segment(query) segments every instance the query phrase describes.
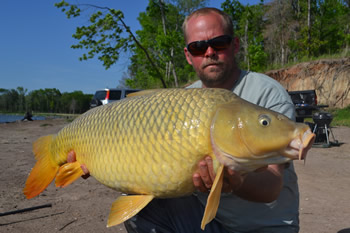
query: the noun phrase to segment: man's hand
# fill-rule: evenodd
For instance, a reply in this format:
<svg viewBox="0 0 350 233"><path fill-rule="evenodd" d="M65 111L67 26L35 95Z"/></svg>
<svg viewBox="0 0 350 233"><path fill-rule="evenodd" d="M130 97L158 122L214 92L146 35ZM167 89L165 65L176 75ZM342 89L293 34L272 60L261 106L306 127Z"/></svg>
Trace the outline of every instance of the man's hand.
<svg viewBox="0 0 350 233"><path fill-rule="evenodd" d="M270 165L260 168L255 171L243 175L239 172L226 168L224 170L224 178L222 190L223 193L233 193L243 199L255 202L265 202L263 203L271 202L277 199L282 188L283 180L283 172L285 164L279 165ZM215 174L211 157L208 156L198 163L199 168L197 172L193 174L193 184L199 191L209 193L215 178Z"/></svg>
<svg viewBox="0 0 350 233"><path fill-rule="evenodd" d="M76 160L76 155L74 151L72 150L68 152L67 158L67 162L70 163L75 162ZM84 173L85 174L81 177L85 179L89 177L90 175L88 170L85 164L82 164L81 167Z"/></svg>
<svg viewBox="0 0 350 233"><path fill-rule="evenodd" d="M207 156L204 160L202 160L198 163L199 168L198 172L194 173L193 176L193 181L194 185L199 191L204 192L209 192L211 188L215 178L215 173L213 167L213 162L211 158L212 157ZM240 173L232 170L228 168L225 168L224 172L224 180L222 190L222 192L231 193L239 189L243 182L244 178Z"/></svg>

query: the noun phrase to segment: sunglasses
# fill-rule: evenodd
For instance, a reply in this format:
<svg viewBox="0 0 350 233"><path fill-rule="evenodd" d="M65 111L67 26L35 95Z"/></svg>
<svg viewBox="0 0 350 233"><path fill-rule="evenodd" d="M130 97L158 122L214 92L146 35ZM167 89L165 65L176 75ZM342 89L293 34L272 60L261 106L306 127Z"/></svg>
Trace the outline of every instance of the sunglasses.
<svg viewBox="0 0 350 233"><path fill-rule="evenodd" d="M206 51L209 46L218 51L227 49L229 47L232 40L232 37L228 35L223 35L211 39L209 40L196 41L192 42L187 45L187 49L193 56L197 56L205 54Z"/></svg>

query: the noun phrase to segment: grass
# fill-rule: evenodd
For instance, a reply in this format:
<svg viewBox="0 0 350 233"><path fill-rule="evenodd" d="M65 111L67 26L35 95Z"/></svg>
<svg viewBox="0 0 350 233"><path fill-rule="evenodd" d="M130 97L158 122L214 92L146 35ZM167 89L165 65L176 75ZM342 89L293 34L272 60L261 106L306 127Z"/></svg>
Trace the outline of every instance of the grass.
<svg viewBox="0 0 350 233"><path fill-rule="evenodd" d="M333 113L333 120L331 125L334 126L345 126L350 127L350 105L345 108L341 109L330 109L329 111L332 115Z"/></svg>
<svg viewBox="0 0 350 233"><path fill-rule="evenodd" d="M341 109L328 109L324 111L331 113L333 115L333 119L331 123L331 126L345 126L350 127L350 105L345 108ZM304 122L308 122L313 123L313 119L311 118L306 118L305 117Z"/></svg>

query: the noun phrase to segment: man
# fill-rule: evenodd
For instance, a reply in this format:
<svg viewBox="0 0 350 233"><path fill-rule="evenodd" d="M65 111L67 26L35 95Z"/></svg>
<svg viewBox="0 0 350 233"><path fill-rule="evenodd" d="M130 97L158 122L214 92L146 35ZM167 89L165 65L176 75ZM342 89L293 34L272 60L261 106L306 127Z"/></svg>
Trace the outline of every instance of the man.
<svg viewBox="0 0 350 233"><path fill-rule="evenodd" d="M189 87L199 87L208 88L217 87L231 90L242 98L256 104L284 114L291 119L295 119L294 107L287 92L275 81L265 75L243 71L238 68L234 58L239 49L239 40L234 37L229 45L225 45L224 34L233 37L233 26L229 16L214 8L202 8L191 14L185 21L183 26L185 39L187 46L184 50L188 63L192 65L201 79ZM221 222L225 228L232 232L298 232L298 192L297 179L292 163L285 165L269 165L264 171L252 173L244 178L230 170L227 177L230 181L231 187L225 187L234 191L234 195L223 196L217 215L217 220ZM193 181L198 190L204 192L210 188L213 180L212 161L208 158L199 164L200 173L193 176ZM198 198L205 204L206 195L199 194ZM209 42L206 51L203 40Z"/></svg>
<svg viewBox="0 0 350 233"><path fill-rule="evenodd" d="M233 36L233 26L230 17L223 12L215 8L201 8L187 17L183 25L185 40L187 45L184 50L187 61L193 66L200 80L193 84L188 88L223 88L231 90L242 98L259 105L281 113L292 119L295 119L294 107L288 95L282 86L272 79L262 74L243 71L238 68L234 57L239 49L239 40ZM225 182L219 208L215 219L207 225L204 232L222 233L233 232L281 232L286 233L299 231L298 221L298 192L297 179L292 163L279 165L270 165L263 169L244 176L229 169L225 170ZM208 193L212 185L215 175L211 158L208 157L199 162L199 172L193 175L193 182L199 192L189 197L170 199L155 199L136 216L125 224L129 232L177 232L181 233L192 232L201 232L200 225ZM69 158L69 162L75 159Z"/></svg>

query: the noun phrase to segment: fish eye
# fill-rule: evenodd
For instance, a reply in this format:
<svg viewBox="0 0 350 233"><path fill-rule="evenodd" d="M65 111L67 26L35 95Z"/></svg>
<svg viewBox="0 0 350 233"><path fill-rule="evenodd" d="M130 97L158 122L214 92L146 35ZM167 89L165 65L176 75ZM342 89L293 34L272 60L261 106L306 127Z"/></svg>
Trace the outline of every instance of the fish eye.
<svg viewBox="0 0 350 233"><path fill-rule="evenodd" d="M271 118L269 116L265 115L260 115L259 118L259 122L262 126L266 127L270 125L269 124L271 123Z"/></svg>

